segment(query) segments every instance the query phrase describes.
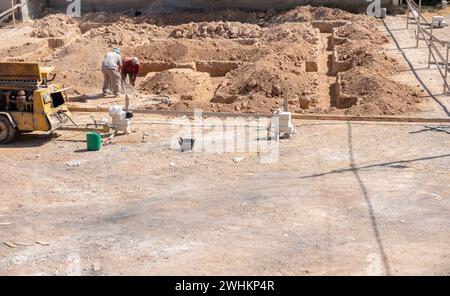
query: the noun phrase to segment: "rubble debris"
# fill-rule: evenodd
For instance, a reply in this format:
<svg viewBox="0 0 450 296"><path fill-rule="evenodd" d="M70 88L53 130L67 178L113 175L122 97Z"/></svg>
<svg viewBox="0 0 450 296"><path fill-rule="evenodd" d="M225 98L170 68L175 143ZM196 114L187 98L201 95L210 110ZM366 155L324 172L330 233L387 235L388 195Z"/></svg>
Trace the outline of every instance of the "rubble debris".
<svg viewBox="0 0 450 296"><path fill-rule="evenodd" d="M76 160L74 161L70 161L66 162L66 166L69 168L76 168L81 167L81 162Z"/></svg>
<svg viewBox="0 0 450 296"><path fill-rule="evenodd" d="M44 246L49 246L50 244L50 243L43 241L40 240L36 241L36 244Z"/></svg>
<svg viewBox="0 0 450 296"><path fill-rule="evenodd" d="M239 163L240 162L246 158L245 156L241 157L234 157L233 160L235 163Z"/></svg>

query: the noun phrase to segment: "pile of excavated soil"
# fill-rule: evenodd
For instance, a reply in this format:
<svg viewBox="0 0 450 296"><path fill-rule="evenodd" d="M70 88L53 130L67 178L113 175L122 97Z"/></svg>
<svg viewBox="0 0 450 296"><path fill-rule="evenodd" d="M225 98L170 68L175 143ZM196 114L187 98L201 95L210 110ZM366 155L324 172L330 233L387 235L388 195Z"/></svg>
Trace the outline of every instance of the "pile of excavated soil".
<svg viewBox="0 0 450 296"><path fill-rule="evenodd" d="M57 14L51 14L44 17L36 21L33 25L34 29L31 33L32 37L44 38L53 37L61 37L67 34L67 32L74 30L77 32L81 32L78 27L79 24L77 19L69 17L64 14L59 13Z"/></svg>
<svg viewBox="0 0 450 296"><path fill-rule="evenodd" d="M374 44L378 45L388 43L388 38L374 26L370 24L362 23L362 22L357 25L353 24L346 24L342 26L337 28L336 33L338 37L346 38L349 40L354 41Z"/></svg>
<svg viewBox="0 0 450 296"><path fill-rule="evenodd" d="M261 28L257 25L238 23L240 22L211 22L207 23L192 23L180 26L174 30L171 34L172 37L177 38L225 38L229 39L242 38L258 38L261 34Z"/></svg>
<svg viewBox="0 0 450 296"><path fill-rule="evenodd" d="M216 39L212 40L202 39L198 40L182 39L171 39L167 40L161 40L150 42L142 45L132 46L124 49L129 54L137 56L142 60L173 62L189 62L205 60L230 61L256 61L269 53L275 45L271 44L255 44L255 46L244 45L227 39Z"/></svg>
<svg viewBox="0 0 450 296"><path fill-rule="evenodd" d="M30 62L40 61L39 60L42 55L48 54L47 48L41 44L35 43L25 43L24 45L20 46L11 47L6 49L0 50L0 56L2 61Z"/></svg>
<svg viewBox="0 0 450 296"><path fill-rule="evenodd" d="M46 65L55 66L57 75L56 82L61 83L70 88L68 93L72 95L85 95L91 93L101 93L101 89L103 82L103 75L101 71L101 64L105 54L110 48L107 44L99 42L86 36L71 44L60 51L56 52L49 58L46 59L52 62L46 63Z"/></svg>
<svg viewBox="0 0 450 296"><path fill-rule="evenodd" d="M255 24L259 24L263 25L270 21L277 13L275 10L263 11L256 11L256 12L232 9L220 9L222 10L209 9L190 11L172 11L165 13L159 13L150 8L151 9L141 11L145 14L137 18L138 21L143 21L161 26L165 26L169 25L176 26L191 23L229 22L235 22Z"/></svg>
<svg viewBox="0 0 450 296"><path fill-rule="evenodd" d="M366 21L369 19L364 15L354 14L344 11L340 9L336 9L324 7L314 7L309 5L307 6L300 6L288 11L277 15L271 18L271 22L305 22L339 20L343 20L356 21L361 20Z"/></svg>
<svg viewBox="0 0 450 296"><path fill-rule="evenodd" d="M167 34L166 30L150 24L135 24L127 20L123 20L110 25L93 28L89 31L89 37L94 38L99 37L104 40L100 40L110 45L125 46L129 46L133 44L140 44L151 41L155 38L167 38ZM94 26L91 24L83 24L85 30L87 26Z"/></svg>
<svg viewBox="0 0 450 296"><path fill-rule="evenodd" d="M208 102L212 99L214 92L214 87L210 75L207 73L201 72L197 72L191 69L172 69L154 74L152 73L140 84L139 88L142 92L166 96L169 96L184 100L193 101L204 101Z"/></svg>
<svg viewBox="0 0 450 296"><path fill-rule="evenodd" d="M337 28L337 36L348 38L344 44L336 47L340 62L352 63L352 68L345 72L339 74L341 81L340 89L342 93L355 99L356 104L345 110L346 113L354 115L390 115L407 113L417 111L416 104L421 102L414 88L395 82L389 78L400 70L400 66L396 59L387 55L383 50L383 45L389 41L381 32L369 25L361 24L350 24Z"/></svg>
<svg viewBox="0 0 450 296"><path fill-rule="evenodd" d="M386 77L394 73L399 70L398 62L394 58L389 56L378 47L368 42L362 42L352 41L336 47L337 53L338 53L339 61L349 62L353 64L353 66L360 67L362 66L367 67L372 67L373 71L379 72L380 70L384 73L383 76Z"/></svg>
<svg viewBox="0 0 450 296"><path fill-rule="evenodd" d="M391 115L407 113L418 111L416 104L422 102L413 88L406 86L385 78L382 73L375 75L372 69L364 67L357 67L341 74L341 91L347 95L357 98L356 104L347 109L346 113L353 115Z"/></svg>
<svg viewBox="0 0 450 296"><path fill-rule="evenodd" d="M255 62L240 67L228 73L216 92L213 102L220 103L235 103L236 101L247 102L247 106L260 105L258 108L266 107L266 111L273 111L280 106L284 95L288 95L291 109L295 111L302 109L306 109L313 107L317 104L317 88L319 84L315 73L306 73L302 66L307 56L310 56L313 51L312 47L297 45L292 45L283 52L275 52Z"/></svg>
<svg viewBox="0 0 450 296"><path fill-rule="evenodd" d="M131 19L122 15L122 14L113 13L105 12L92 12L90 13L86 13L82 14L82 16L80 20L80 23L89 23L104 24L104 25L116 23L125 21L131 21Z"/></svg>
<svg viewBox="0 0 450 296"><path fill-rule="evenodd" d="M264 29L261 38L264 43L271 43L276 41L289 42L301 42L305 41L312 44L316 44L318 41L318 37L316 31L313 26L309 23L303 23L285 22L287 23L276 24Z"/></svg>

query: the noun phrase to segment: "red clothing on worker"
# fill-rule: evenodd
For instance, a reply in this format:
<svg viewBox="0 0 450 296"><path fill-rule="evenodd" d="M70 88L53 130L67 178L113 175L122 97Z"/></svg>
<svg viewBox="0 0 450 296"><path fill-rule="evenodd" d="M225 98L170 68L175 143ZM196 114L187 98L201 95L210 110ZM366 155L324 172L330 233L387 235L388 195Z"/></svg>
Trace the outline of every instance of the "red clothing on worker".
<svg viewBox="0 0 450 296"><path fill-rule="evenodd" d="M134 65L132 62L132 58L130 57L126 57L123 62L122 67L122 73L132 74L132 73L136 76L138 76L140 69L140 65L138 64Z"/></svg>

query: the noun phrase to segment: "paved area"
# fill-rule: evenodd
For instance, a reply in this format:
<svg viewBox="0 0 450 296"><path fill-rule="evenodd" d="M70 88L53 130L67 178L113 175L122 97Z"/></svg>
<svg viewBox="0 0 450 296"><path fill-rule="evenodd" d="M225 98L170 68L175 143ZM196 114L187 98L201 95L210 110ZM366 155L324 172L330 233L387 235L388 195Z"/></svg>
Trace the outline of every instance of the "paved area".
<svg viewBox="0 0 450 296"><path fill-rule="evenodd" d="M412 25L406 30L406 20L405 16L398 16L394 17L387 17L385 20L385 26L380 28L391 36L391 41L387 49L388 52L398 57L398 59L404 63L405 70L394 78L403 83L413 85L418 85L423 88L433 104L427 105L425 109L421 110L420 115L429 117L440 116L446 117L450 116L450 96L444 93L442 77L435 65L428 66L428 61L429 53L428 48L422 40L419 44L419 47L416 47L415 33L416 27ZM450 76L448 81L450 84Z"/></svg>

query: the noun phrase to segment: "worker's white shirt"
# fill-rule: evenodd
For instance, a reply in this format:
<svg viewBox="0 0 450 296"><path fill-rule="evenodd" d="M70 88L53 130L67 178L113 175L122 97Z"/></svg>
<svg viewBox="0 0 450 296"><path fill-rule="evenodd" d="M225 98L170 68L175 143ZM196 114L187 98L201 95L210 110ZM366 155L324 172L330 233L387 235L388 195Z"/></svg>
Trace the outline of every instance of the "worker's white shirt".
<svg viewBox="0 0 450 296"><path fill-rule="evenodd" d="M112 69L117 70L120 65L122 65L122 60L121 55L116 53L117 52L108 52L105 56L105 57L102 64L102 69Z"/></svg>

